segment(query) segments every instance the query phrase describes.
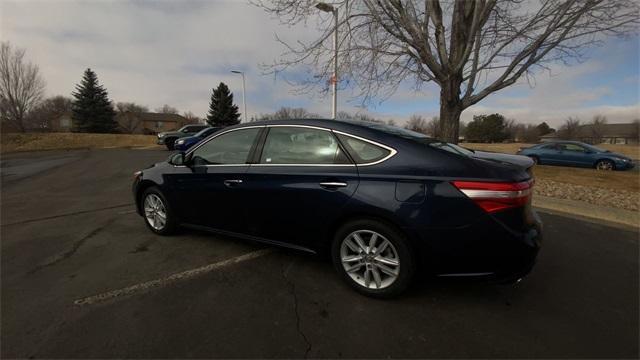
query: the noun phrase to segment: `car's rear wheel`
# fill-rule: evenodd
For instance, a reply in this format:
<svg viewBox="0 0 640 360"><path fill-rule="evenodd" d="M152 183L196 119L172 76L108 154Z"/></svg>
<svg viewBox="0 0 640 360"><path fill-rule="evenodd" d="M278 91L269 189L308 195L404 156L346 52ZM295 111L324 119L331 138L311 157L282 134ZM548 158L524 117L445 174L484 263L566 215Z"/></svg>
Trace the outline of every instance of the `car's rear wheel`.
<svg viewBox="0 0 640 360"><path fill-rule="evenodd" d="M175 141L178 140L174 138L170 138L165 140L165 144L168 150L174 150L175 145Z"/></svg>
<svg viewBox="0 0 640 360"><path fill-rule="evenodd" d="M155 187L150 187L144 191L143 195L141 198L141 206L146 224L153 232L162 235L168 235L174 232L177 227L177 225L170 207L166 199L159 189Z"/></svg>
<svg viewBox="0 0 640 360"><path fill-rule="evenodd" d="M540 161L539 157L537 156L531 156L529 157L533 160L534 164L538 165L541 164Z"/></svg>
<svg viewBox="0 0 640 360"><path fill-rule="evenodd" d="M360 293L371 297L387 298L396 296L406 290L409 285L415 269L415 261L409 245L403 235L392 227L378 221L368 220L358 220L346 224L337 231L332 246L332 256L335 268L345 281Z"/></svg>
<svg viewBox="0 0 640 360"><path fill-rule="evenodd" d="M603 159L598 161L595 166L597 170L603 170L608 171L615 170L615 164L610 160Z"/></svg>

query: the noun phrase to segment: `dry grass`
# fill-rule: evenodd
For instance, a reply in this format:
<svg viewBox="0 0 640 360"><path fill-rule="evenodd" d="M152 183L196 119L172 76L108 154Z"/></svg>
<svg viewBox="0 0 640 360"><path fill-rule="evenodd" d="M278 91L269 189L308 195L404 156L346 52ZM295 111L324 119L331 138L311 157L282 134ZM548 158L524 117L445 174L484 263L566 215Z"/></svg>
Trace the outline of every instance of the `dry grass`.
<svg viewBox="0 0 640 360"><path fill-rule="evenodd" d="M518 143L497 143L493 144L475 143L462 143L461 145L468 148L483 151L501 152L515 154L519 148L531 146L534 144ZM600 144L598 147L622 154L636 160L640 159L640 146L636 145L622 145Z"/></svg>
<svg viewBox="0 0 640 360"><path fill-rule="evenodd" d="M637 171L599 171L594 169L536 165L533 171L536 178L577 185L597 187L613 190L624 190L634 192L640 192L640 173Z"/></svg>
<svg viewBox="0 0 640 360"><path fill-rule="evenodd" d="M0 138L0 150L2 153L43 150L58 150L88 148L138 147L155 146L156 137L152 135L105 134L69 133L9 133L3 134Z"/></svg>

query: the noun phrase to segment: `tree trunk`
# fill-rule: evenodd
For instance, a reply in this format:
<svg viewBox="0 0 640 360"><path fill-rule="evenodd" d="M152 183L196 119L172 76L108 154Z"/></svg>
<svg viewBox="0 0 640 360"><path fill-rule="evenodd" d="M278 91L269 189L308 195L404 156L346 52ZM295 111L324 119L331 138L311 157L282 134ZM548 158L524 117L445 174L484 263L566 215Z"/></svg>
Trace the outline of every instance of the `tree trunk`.
<svg viewBox="0 0 640 360"><path fill-rule="evenodd" d="M460 98L460 82L456 81L453 81L448 84L442 86L440 100L440 138L444 141L456 144L458 143L460 114L463 110L462 102Z"/></svg>

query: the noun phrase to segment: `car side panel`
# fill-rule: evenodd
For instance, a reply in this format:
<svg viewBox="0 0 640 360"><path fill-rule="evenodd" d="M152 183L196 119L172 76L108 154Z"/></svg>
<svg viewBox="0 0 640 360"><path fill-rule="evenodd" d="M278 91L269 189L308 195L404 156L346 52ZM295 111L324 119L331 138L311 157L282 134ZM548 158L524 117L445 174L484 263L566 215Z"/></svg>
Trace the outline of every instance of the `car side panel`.
<svg viewBox="0 0 640 360"><path fill-rule="evenodd" d="M246 205L249 219L244 230L250 235L318 250L318 245L324 241L327 227L341 216L343 208L356 190L359 183L356 166L267 166L256 164L249 167L243 188L249 201ZM326 182L344 182L346 186L333 189L324 188L319 184Z"/></svg>

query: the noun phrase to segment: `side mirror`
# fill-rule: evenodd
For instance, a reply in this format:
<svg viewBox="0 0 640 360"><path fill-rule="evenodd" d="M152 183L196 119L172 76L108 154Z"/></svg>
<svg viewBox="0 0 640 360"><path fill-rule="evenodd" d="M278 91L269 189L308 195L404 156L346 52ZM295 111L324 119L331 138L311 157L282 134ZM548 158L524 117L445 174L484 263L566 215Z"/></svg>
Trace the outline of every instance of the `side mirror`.
<svg viewBox="0 0 640 360"><path fill-rule="evenodd" d="M181 152L171 155L168 161L169 163L175 166L180 166L185 165L185 154L182 152Z"/></svg>

